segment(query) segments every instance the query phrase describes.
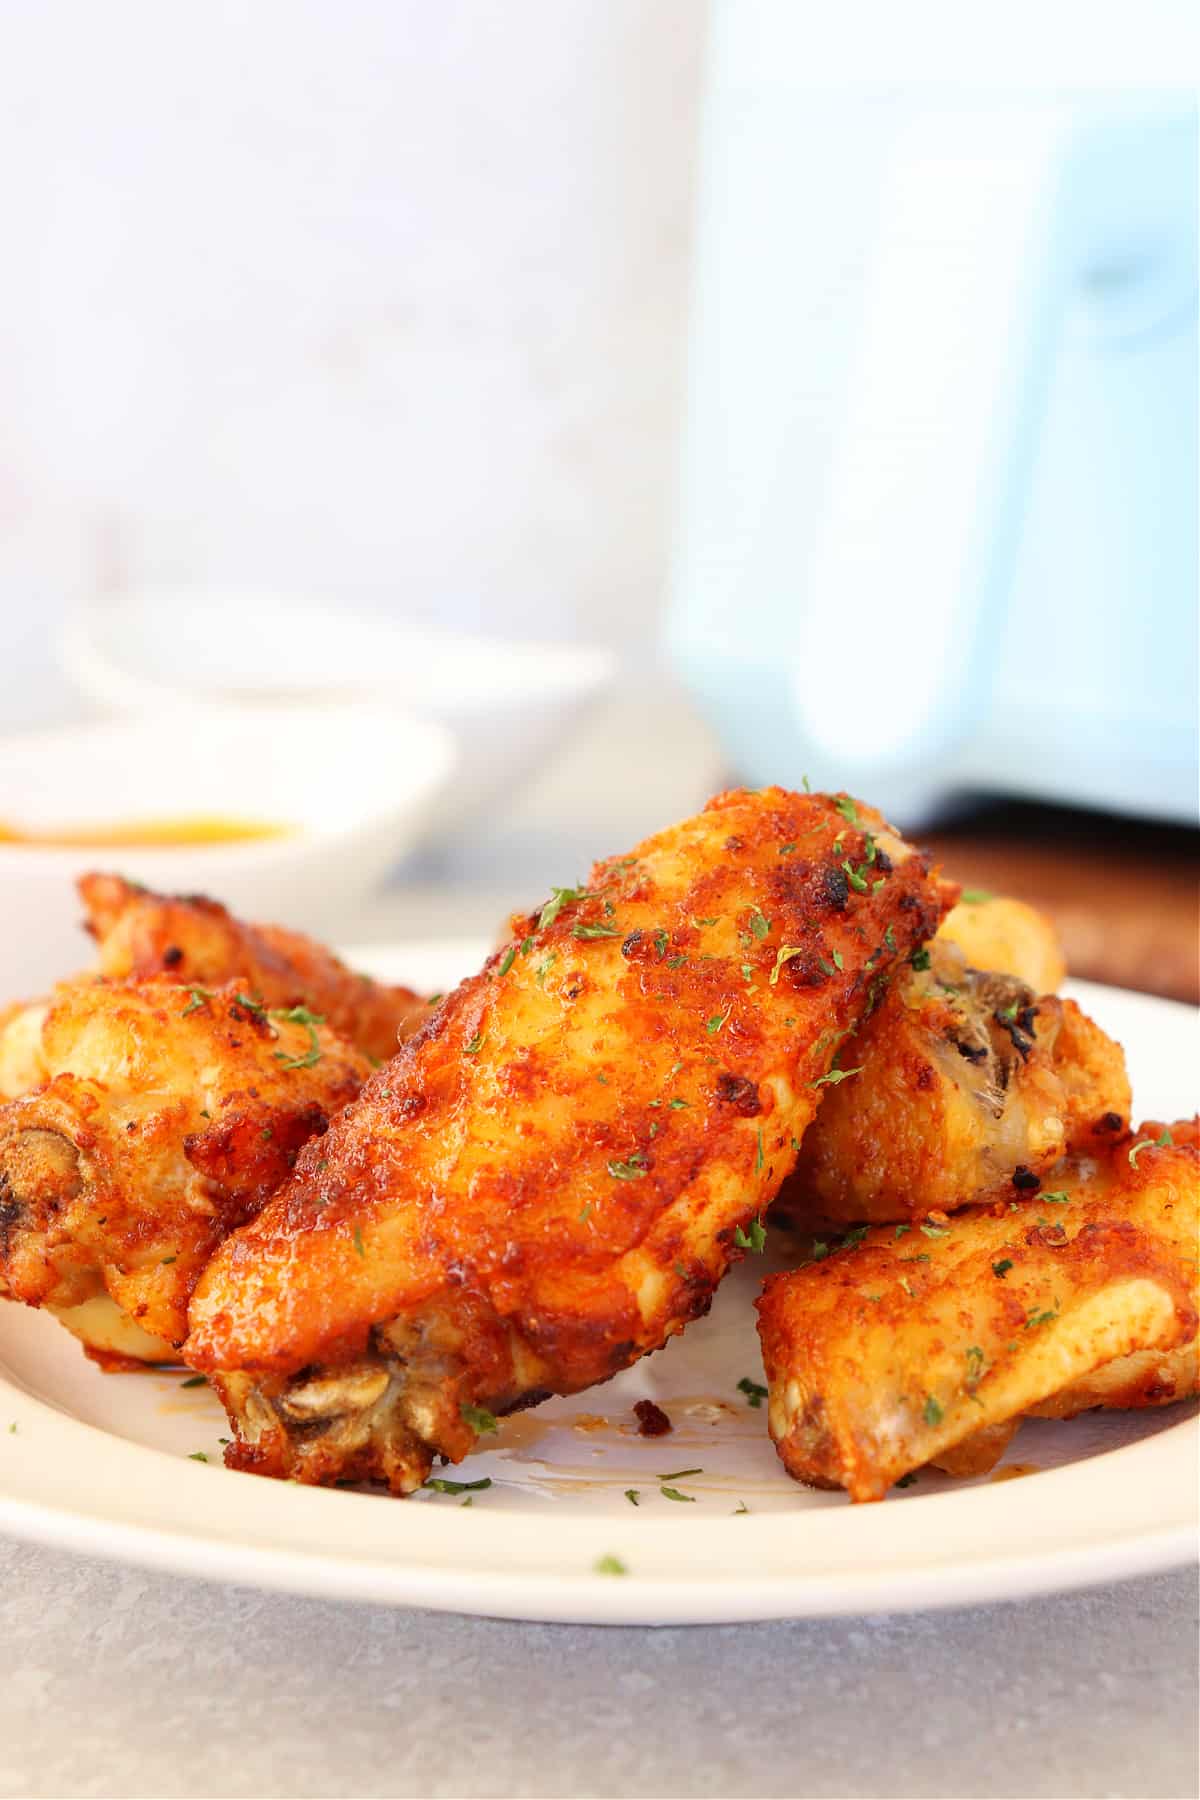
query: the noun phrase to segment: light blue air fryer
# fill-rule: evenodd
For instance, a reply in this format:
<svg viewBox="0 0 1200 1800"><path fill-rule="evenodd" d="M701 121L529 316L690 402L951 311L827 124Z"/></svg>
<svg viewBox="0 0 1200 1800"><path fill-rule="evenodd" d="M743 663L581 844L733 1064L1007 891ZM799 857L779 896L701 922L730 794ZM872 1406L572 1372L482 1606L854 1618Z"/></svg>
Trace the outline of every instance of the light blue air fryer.
<svg viewBox="0 0 1200 1800"><path fill-rule="evenodd" d="M967 793L1008 793L1186 821L1195 818L1197 688L1197 124L1194 102L1122 96L1071 102L981 99L977 107L902 94L805 92L799 57L764 52L756 8L716 8L706 119L679 540L668 635L671 657L720 734L740 778L853 787L915 825Z"/></svg>

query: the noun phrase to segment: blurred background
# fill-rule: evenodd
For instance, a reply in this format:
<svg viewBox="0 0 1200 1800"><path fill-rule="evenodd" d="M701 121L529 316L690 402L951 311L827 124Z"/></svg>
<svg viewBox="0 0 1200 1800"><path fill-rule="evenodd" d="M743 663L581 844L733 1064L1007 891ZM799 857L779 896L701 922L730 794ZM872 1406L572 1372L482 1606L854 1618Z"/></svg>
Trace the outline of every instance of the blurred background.
<svg viewBox="0 0 1200 1800"><path fill-rule="evenodd" d="M501 9L477 0L257 0L256 5L4 0L0 76L5 277L0 293L0 607L6 716L0 748L0 822L36 836L203 815L297 826L289 839L127 852L120 835L98 858L355 942L481 931L735 779L851 787L936 843L953 873L1052 909L1077 972L1186 998L1197 994L1197 175L1194 8L1164 6L1138 22L1092 9L1086 41L1019 8L992 42L953 42L945 76L880 13L880 29L770 0L527 0ZM5 991L61 970L70 872L98 851L0 844L0 881L29 937L0 970Z"/></svg>

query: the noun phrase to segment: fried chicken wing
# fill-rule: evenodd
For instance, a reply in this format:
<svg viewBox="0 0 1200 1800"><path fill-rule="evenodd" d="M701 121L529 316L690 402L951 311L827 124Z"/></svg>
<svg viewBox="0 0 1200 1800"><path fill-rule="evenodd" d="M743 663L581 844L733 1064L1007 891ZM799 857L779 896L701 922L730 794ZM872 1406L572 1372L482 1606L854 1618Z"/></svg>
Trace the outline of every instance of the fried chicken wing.
<svg viewBox="0 0 1200 1800"><path fill-rule="evenodd" d="M957 945L968 965L974 969L1013 976L1039 994L1052 994L1060 988L1068 972L1059 936L1051 920L1026 903L1007 896L973 896L961 898L941 925L937 938Z"/></svg>
<svg viewBox="0 0 1200 1800"><path fill-rule="evenodd" d="M923 966L898 978L847 1048L846 1062L862 1066L859 1077L830 1093L803 1142L795 1171L779 1201L791 1217L856 1223L924 1217L932 1210L947 1213L1005 1192L1029 1192L1067 1151L1099 1146L1126 1131L1132 1100L1122 1051L1070 1000L1040 997L1014 977L968 968L958 947L939 935L918 957Z"/></svg>
<svg viewBox="0 0 1200 1800"><path fill-rule="evenodd" d="M1200 1160L1194 1123L1183 1123L1164 1136L1156 1125L1093 1156L1076 1156L1056 1175L1057 1191L960 1215L944 1226L870 1228L830 1255L769 1281L759 1302L759 1326L769 1389L768 1427L789 1472L812 1485L845 1487L855 1501L879 1499L900 1476L930 1460L954 1468L956 1451L979 1467L977 1433L995 1432L1029 1411L1093 1404L1106 1379L1113 1394L1131 1391L1132 1358L1173 1356L1177 1373L1194 1364L1198 1305L1197 1248ZM1127 1364L1124 1381L1111 1375L1118 1358ZM996 1453L996 1440L982 1448L987 1461Z"/></svg>
<svg viewBox="0 0 1200 1800"><path fill-rule="evenodd" d="M203 991L160 979L139 982L70 984L57 989L40 1029L46 1085L0 1109L0 1275L11 1297L51 1309L102 1358L170 1359L186 1334L186 1307L192 1286L218 1242L255 1212L291 1171L297 1153L359 1089L371 1065L302 1008L269 1011L244 995L238 985Z"/></svg>
<svg viewBox="0 0 1200 1800"><path fill-rule="evenodd" d="M49 1006L48 1000L34 1002L17 1003L0 1010L0 1101L16 1097L43 1082L47 1077L42 1050L42 1029Z"/></svg>
<svg viewBox="0 0 1200 1800"><path fill-rule="evenodd" d="M405 1493L424 1481L436 1454L457 1462L498 1414L608 1379L704 1313L729 1264L762 1242L760 1219L823 1092L841 1079L834 1053L865 1007L872 983L934 931L946 899L925 864L872 813L844 797L802 796L776 789L720 795L700 814L595 867L586 890L562 889L456 992L301 1159L274 1201L215 1256L193 1296L187 1362L212 1374L238 1434L226 1457L233 1466L310 1482L374 1477Z"/></svg>
<svg viewBox="0 0 1200 1800"><path fill-rule="evenodd" d="M385 1060L428 1014L428 1004L408 988L384 985L350 970L324 946L303 934L279 926L244 924L216 901L200 896L164 896L136 886L116 875L94 873L83 876L77 885L86 910L86 926L98 944L100 973L117 980L164 974L181 983L209 987L240 980L248 992L275 1009L303 1005L320 1014L333 1031L373 1059Z"/></svg>

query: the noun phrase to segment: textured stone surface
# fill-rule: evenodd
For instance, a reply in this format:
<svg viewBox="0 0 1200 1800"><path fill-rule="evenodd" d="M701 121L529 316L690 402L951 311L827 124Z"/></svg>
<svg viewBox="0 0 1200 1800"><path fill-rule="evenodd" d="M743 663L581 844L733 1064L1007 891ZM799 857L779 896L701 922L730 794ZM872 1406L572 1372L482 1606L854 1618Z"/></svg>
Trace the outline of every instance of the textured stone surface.
<svg viewBox="0 0 1200 1800"><path fill-rule="evenodd" d="M708 1796L1119 1796L1139 1800L1182 1800L1197 1793L1196 1577L1188 1571L1076 1595L937 1615L650 1631L519 1624L347 1606L194 1583L3 1542L0 1546L0 1627L8 1672L0 1696L0 1793L10 1796L162 1796Z"/></svg>

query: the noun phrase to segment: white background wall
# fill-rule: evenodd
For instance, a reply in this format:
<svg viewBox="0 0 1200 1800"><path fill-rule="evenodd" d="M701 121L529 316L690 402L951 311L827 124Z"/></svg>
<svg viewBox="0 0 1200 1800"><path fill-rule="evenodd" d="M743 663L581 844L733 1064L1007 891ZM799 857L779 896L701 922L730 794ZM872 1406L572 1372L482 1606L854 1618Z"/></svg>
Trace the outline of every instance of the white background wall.
<svg viewBox="0 0 1200 1800"><path fill-rule="evenodd" d="M47 651L52 624L68 601L126 583L182 578L262 582L524 635L601 638L632 650L663 593L674 481L696 114L704 22L703 0L204 0L4 0L0 7L0 642L10 723L63 710Z"/></svg>

